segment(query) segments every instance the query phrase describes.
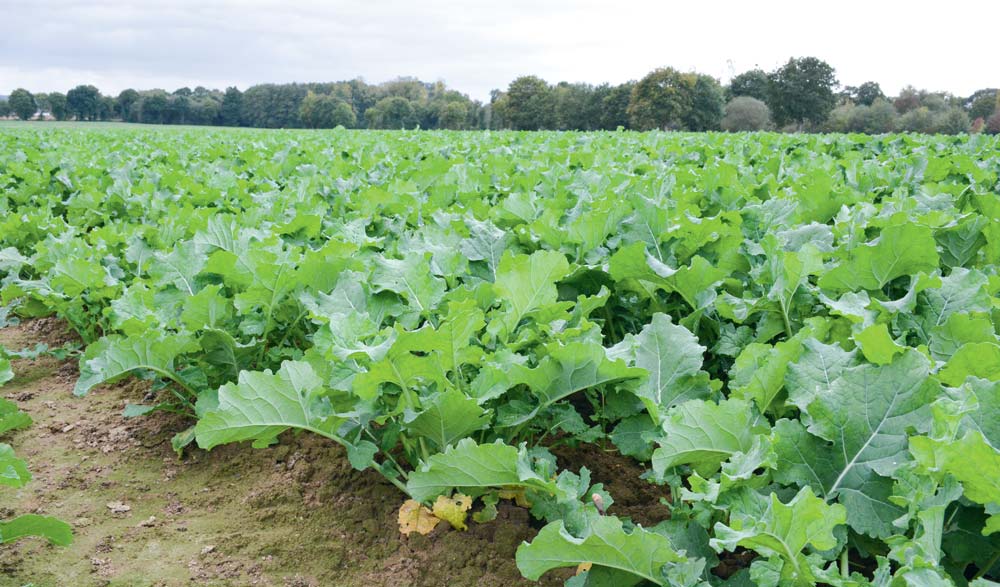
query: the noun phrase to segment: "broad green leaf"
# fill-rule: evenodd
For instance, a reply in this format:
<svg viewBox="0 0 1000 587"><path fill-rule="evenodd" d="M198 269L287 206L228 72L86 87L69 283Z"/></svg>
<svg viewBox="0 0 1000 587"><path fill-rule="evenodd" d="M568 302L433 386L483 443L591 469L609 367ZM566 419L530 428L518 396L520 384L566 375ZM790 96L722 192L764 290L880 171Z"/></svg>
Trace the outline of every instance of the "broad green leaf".
<svg viewBox="0 0 1000 587"><path fill-rule="evenodd" d="M320 379L307 363L285 361L277 373L266 370L262 372L242 372L237 383L225 384L218 391L218 407L204 414L195 426L195 435L199 446L206 450L225 443L254 440L256 445L266 445L282 432L291 428L307 430L338 441L337 430L346 421L333 414Z"/></svg>
<svg viewBox="0 0 1000 587"><path fill-rule="evenodd" d="M867 360L878 365L890 364L895 356L904 352L905 348L895 342L889 332L886 324L880 323L868 327L853 335L855 340Z"/></svg>
<svg viewBox="0 0 1000 587"><path fill-rule="evenodd" d="M20 410L18 406L14 403L5 399L0 398L0 435L10 431L29 427L32 423L31 417L26 413Z"/></svg>
<svg viewBox="0 0 1000 587"><path fill-rule="evenodd" d="M834 290L878 290L897 277L915 274L922 271L932 271L938 267L939 259L934 238L930 228L913 223L885 227L876 240L849 251L847 256L838 266L824 274L819 281L820 288Z"/></svg>
<svg viewBox="0 0 1000 587"><path fill-rule="evenodd" d="M10 520L0 522L0 544L14 541L26 537L35 536L44 538L54 545L67 546L71 544L73 540L72 529L67 523L52 517L30 514L25 514Z"/></svg>
<svg viewBox="0 0 1000 587"><path fill-rule="evenodd" d="M641 369L628 367L622 360L611 361L608 357L605 349L597 343L574 342L566 345L555 343L546 346L547 354L537 367L529 369L520 365L512 366L510 372L510 382L527 385L538 399L538 404L527 414L504 423L509 426L519 425L531 419L541 410L582 390L617 381L641 377L645 372Z"/></svg>
<svg viewBox="0 0 1000 587"><path fill-rule="evenodd" d="M652 422L648 416L642 414L623 419L614 429L611 435L611 440L623 455L632 457L640 461L648 461L653 455L653 440L660 435L660 427Z"/></svg>
<svg viewBox="0 0 1000 587"><path fill-rule="evenodd" d="M400 295L413 307L420 312L427 312L433 309L444 297L446 286L445 281L432 275L427 256L414 253L401 260L376 258L376 266L371 278L371 283L374 287L374 291L391 291Z"/></svg>
<svg viewBox="0 0 1000 587"><path fill-rule="evenodd" d="M528 580L538 580L545 572L556 568L577 566L582 562L626 572L659 585L668 585L664 568L671 564L683 562L687 559L675 552L669 538L636 526L628 533L623 527L622 521L613 516L603 516L592 510L588 515L588 525L580 538L569 533L562 521L553 522L545 526L530 543L523 543L517 550L516 557L518 568Z"/></svg>
<svg viewBox="0 0 1000 587"><path fill-rule="evenodd" d="M24 461L16 457L12 447L4 443L0 443L0 485L4 485L16 488L21 487L31 480L31 475Z"/></svg>
<svg viewBox="0 0 1000 587"><path fill-rule="evenodd" d="M99 289L105 286L110 278L105 269L98 263L87 259L77 258L63 258L56 262L49 274L49 278L54 289L70 297L80 296L83 292L93 289Z"/></svg>
<svg viewBox="0 0 1000 587"><path fill-rule="evenodd" d="M199 253L193 244L179 244L168 254L155 252L149 270L151 277L162 285L170 284L189 295L195 295L198 289L195 278L205 265L205 257Z"/></svg>
<svg viewBox="0 0 1000 587"><path fill-rule="evenodd" d="M705 347L698 344L698 339L688 330L682 326L672 324L670 316L658 313L653 315L652 320L634 339L635 366L647 371L650 375L640 383L635 392L646 403L647 409L655 420L659 421L660 414L672 406L687 400L706 397L710 391L707 373L701 371Z"/></svg>
<svg viewBox="0 0 1000 587"><path fill-rule="evenodd" d="M215 367L226 380L232 380L237 378L240 372L249 367L254 359L258 348L258 344L242 344L235 340L228 331L212 327L205 327L198 340L200 346L203 353L202 357L206 363Z"/></svg>
<svg viewBox="0 0 1000 587"><path fill-rule="evenodd" d="M382 359L373 363L366 372L360 373L354 380L352 388L355 394L365 401L372 401L377 397L380 386L385 383L394 384L402 390L404 406L414 410L418 403L413 390L419 386L435 384L442 388L450 386L445 369L451 348L446 345L450 340L443 337L429 325L414 331L404 331L397 324L396 337Z"/></svg>
<svg viewBox="0 0 1000 587"><path fill-rule="evenodd" d="M508 331L512 331L523 318L532 312L557 301L556 283L569 273L569 265L564 255L554 251L537 251L529 255L504 255L500 262L494 285L494 289L499 298L505 301L508 308L506 320Z"/></svg>
<svg viewBox="0 0 1000 587"><path fill-rule="evenodd" d="M789 365L796 362L803 352L803 340L808 336L804 329L791 339L771 345L760 343L753 343L747 346L736 359L730 372L730 388L735 397L755 401L760 411L766 411L771 408L785 384L785 378Z"/></svg>
<svg viewBox="0 0 1000 587"><path fill-rule="evenodd" d="M0 386L10 381L15 377L9 359L0 355Z"/></svg>
<svg viewBox="0 0 1000 587"><path fill-rule="evenodd" d="M785 386L788 391L789 402L803 411L817 394L828 393L835 380L841 376L845 369L856 363L856 350L846 351L836 344L825 344L814 338L804 340L802 354L798 361L788 366L788 370L785 379Z"/></svg>
<svg viewBox="0 0 1000 587"><path fill-rule="evenodd" d="M951 386L960 386L969 376L995 381L1000 381L1000 344L993 342L982 342L980 343L968 343L960 347L938 374L938 378L944 383Z"/></svg>
<svg viewBox="0 0 1000 587"><path fill-rule="evenodd" d="M209 327L214 328L222 325L232 317L233 313L232 301L221 293L221 285L210 285L185 300L181 320L189 330L195 331Z"/></svg>
<svg viewBox="0 0 1000 587"><path fill-rule="evenodd" d="M184 335L164 334L155 335L150 333L140 336L124 337L117 335L106 336L88 347L80 362L80 377L74 388L74 395L84 395L97 385L104 383L111 383L137 370L147 370L176 381L179 377L175 371L175 360L179 355L197 350L197 345L192 338Z"/></svg>
<svg viewBox="0 0 1000 587"><path fill-rule="evenodd" d="M965 497L974 502L985 505L1000 505L1000 450L990 445L979 431L970 431L960 439L953 442L940 441L925 437L915 437L910 439L910 450L919 464L928 469L951 475L963 485ZM1000 510L996 510L996 514L1000 515ZM1000 525L995 529L1000 532Z"/></svg>
<svg viewBox="0 0 1000 587"><path fill-rule="evenodd" d="M992 308L991 298L987 289L988 279L981 271L955 267L948 276L940 278L940 287L925 289L921 295L922 301L918 309L923 325L923 329L927 334L935 327L944 324L951 315L957 312L989 312Z"/></svg>
<svg viewBox="0 0 1000 587"><path fill-rule="evenodd" d="M659 447L653 452L652 463L654 471L661 476L668 469L685 463L701 473L709 474L718 469L721 464L735 454L745 452L751 448L755 435L768 433L766 426L746 400L728 399L717 404L711 401L695 400L682 403L668 411L662 426L663 436L657 440Z"/></svg>
<svg viewBox="0 0 1000 587"><path fill-rule="evenodd" d="M719 552L724 550L733 551L740 546L756 551L762 555L782 562L781 575L782 585L810 586L816 583L810 564L803 555L803 551L810 546L817 550L828 550L838 545L833 529L846 522L846 509L839 504L829 505L822 499L814 495L809 487L803 487L792 500L784 505L773 492L768 507L760 518L735 512L727 525L720 522L714 525L715 538L711 539L712 546Z"/></svg>
<svg viewBox="0 0 1000 587"><path fill-rule="evenodd" d="M564 492L553 481L542 477L533 470L526 451L506 444L477 444L474 440L466 438L427 459L419 468L410 474L406 486L411 497L418 502L426 502L453 489L468 494L475 494L489 488L522 487L549 494L560 495Z"/></svg>
<svg viewBox="0 0 1000 587"><path fill-rule="evenodd" d="M816 394L806 408L809 419L808 429L797 421L780 421L774 431L778 465L774 475L779 482L813 486L827 499L837 499L847 507L849 524L858 532L884 537L891 531L891 523L900 513L900 508L886 501L891 492L890 475L906 461L906 450L909 430L929 430L930 412L928 403L939 394L939 386L929 375L929 362L923 355L911 349L886 366L863 365L846 368L831 384L828 391Z"/></svg>
<svg viewBox="0 0 1000 587"><path fill-rule="evenodd" d="M615 281L627 281L633 284L633 288L650 296L658 289L678 293L692 309L704 308L710 302L714 293L713 286L727 276L726 271L713 266L706 260L699 256L693 258L690 265L675 270L648 253L645 242L636 242L622 248L610 257L608 264L608 272Z"/></svg>
<svg viewBox="0 0 1000 587"><path fill-rule="evenodd" d="M992 382L981 379L970 379L963 386L976 401L976 409L966 414L964 423L966 428L979 431L993 447L1000 447L1000 382Z"/></svg>
<svg viewBox="0 0 1000 587"><path fill-rule="evenodd" d="M441 393L423 402L424 409L418 413L409 412L403 422L404 428L412 433L430 439L440 450L473 432L483 428L489 423L490 419L486 412L476 401L456 389L452 389Z"/></svg>
<svg viewBox="0 0 1000 587"><path fill-rule="evenodd" d="M997 342L997 338L993 324L988 315L983 313L952 313L943 323L933 327L930 331L929 346L931 352L936 360L947 361L964 345L968 343L980 343Z"/></svg>

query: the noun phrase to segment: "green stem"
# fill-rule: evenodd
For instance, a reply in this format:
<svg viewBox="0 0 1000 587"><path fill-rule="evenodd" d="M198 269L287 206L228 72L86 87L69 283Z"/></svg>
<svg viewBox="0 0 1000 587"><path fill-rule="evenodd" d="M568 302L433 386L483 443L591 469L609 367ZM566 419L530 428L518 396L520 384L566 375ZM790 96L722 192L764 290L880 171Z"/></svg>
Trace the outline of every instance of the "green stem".
<svg viewBox="0 0 1000 587"><path fill-rule="evenodd" d="M389 452L379 449L385 456L396 468L403 477L404 479L408 479L408 474L399 464ZM362 429L377 446L379 444L378 440L370 430L366 427Z"/></svg>
<svg viewBox="0 0 1000 587"><path fill-rule="evenodd" d="M840 556L840 572L841 576L845 579L849 577L849 550L846 545Z"/></svg>
<svg viewBox="0 0 1000 587"><path fill-rule="evenodd" d="M984 577L997 562L1000 561L1000 550L997 550L991 558L983 567L979 569L973 580L979 579Z"/></svg>
<svg viewBox="0 0 1000 587"><path fill-rule="evenodd" d="M191 398L197 398L198 393L175 374L163 369L158 368L156 367L144 366L142 367L169 379L182 388L189 394Z"/></svg>
<svg viewBox="0 0 1000 587"><path fill-rule="evenodd" d="M786 336L790 340L793 336L792 330L790 325L790 321L787 313L787 309L783 302L781 305L782 309L781 313L784 325Z"/></svg>
<svg viewBox="0 0 1000 587"><path fill-rule="evenodd" d="M405 494L409 495L408 491L405 485L398 479L390 477L383 475L383 477L387 479L392 483Z"/></svg>
<svg viewBox="0 0 1000 587"><path fill-rule="evenodd" d="M278 348L283 347L289 336L302 318L307 314L307 310L303 310L290 325L281 339L278 344Z"/></svg>

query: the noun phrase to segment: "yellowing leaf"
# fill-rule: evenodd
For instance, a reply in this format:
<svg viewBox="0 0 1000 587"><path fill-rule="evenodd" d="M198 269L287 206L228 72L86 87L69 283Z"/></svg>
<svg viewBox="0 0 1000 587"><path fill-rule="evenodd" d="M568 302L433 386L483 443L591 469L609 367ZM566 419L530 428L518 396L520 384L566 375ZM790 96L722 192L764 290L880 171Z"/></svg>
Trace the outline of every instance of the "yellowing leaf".
<svg viewBox="0 0 1000 587"><path fill-rule="evenodd" d="M411 499L404 502L401 506L398 513L398 521L400 532L405 535L415 532L424 535L429 534L442 520L436 517L430 510L416 501Z"/></svg>
<svg viewBox="0 0 1000 587"><path fill-rule="evenodd" d="M466 519L467 513L471 506L473 500L468 496L457 492L452 498L443 496L439 496L433 506L433 515L440 519L448 522L451 526L457 530L467 530Z"/></svg>
<svg viewBox="0 0 1000 587"><path fill-rule="evenodd" d="M515 488L501 489L497 494L499 498L511 500L515 501L516 505L526 508L532 507L532 502L526 497L526 488L520 487L522 488Z"/></svg>
<svg viewBox="0 0 1000 587"><path fill-rule="evenodd" d="M578 565L575 575L579 575L590 570L594 563L587 562L583 562Z"/></svg>

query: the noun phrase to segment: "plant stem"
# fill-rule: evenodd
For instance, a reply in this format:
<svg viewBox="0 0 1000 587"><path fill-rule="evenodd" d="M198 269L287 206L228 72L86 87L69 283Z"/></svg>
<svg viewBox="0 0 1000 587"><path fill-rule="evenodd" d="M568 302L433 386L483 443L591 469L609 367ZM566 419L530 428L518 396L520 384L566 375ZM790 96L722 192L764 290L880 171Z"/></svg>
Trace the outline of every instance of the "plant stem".
<svg viewBox="0 0 1000 587"><path fill-rule="evenodd" d="M1000 550L997 550L988 562L981 568L978 571L974 577L973 580L979 579L984 577L1000 559Z"/></svg>

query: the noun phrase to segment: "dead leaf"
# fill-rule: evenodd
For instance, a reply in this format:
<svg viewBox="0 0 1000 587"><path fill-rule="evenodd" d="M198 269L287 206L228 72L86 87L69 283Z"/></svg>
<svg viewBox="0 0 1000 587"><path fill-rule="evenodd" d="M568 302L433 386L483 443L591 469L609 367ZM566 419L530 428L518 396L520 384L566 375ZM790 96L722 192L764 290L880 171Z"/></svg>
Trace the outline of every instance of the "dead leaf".
<svg viewBox="0 0 1000 587"><path fill-rule="evenodd" d="M398 513L398 521L400 532L405 535L415 532L424 535L429 534L442 520L434 516L430 509L411 499L404 502L401 506Z"/></svg>
<svg viewBox="0 0 1000 587"><path fill-rule="evenodd" d="M532 504L526 495L526 488L521 487L514 489L513 488L501 489L498 493L498 497L505 499L514 500L518 506L526 508L531 508Z"/></svg>
<svg viewBox="0 0 1000 587"><path fill-rule="evenodd" d="M433 513L436 517L446 521L457 530L467 530L466 520L467 514L472 504L472 498L463 494L457 493L450 498L443 496L439 496L433 506Z"/></svg>

